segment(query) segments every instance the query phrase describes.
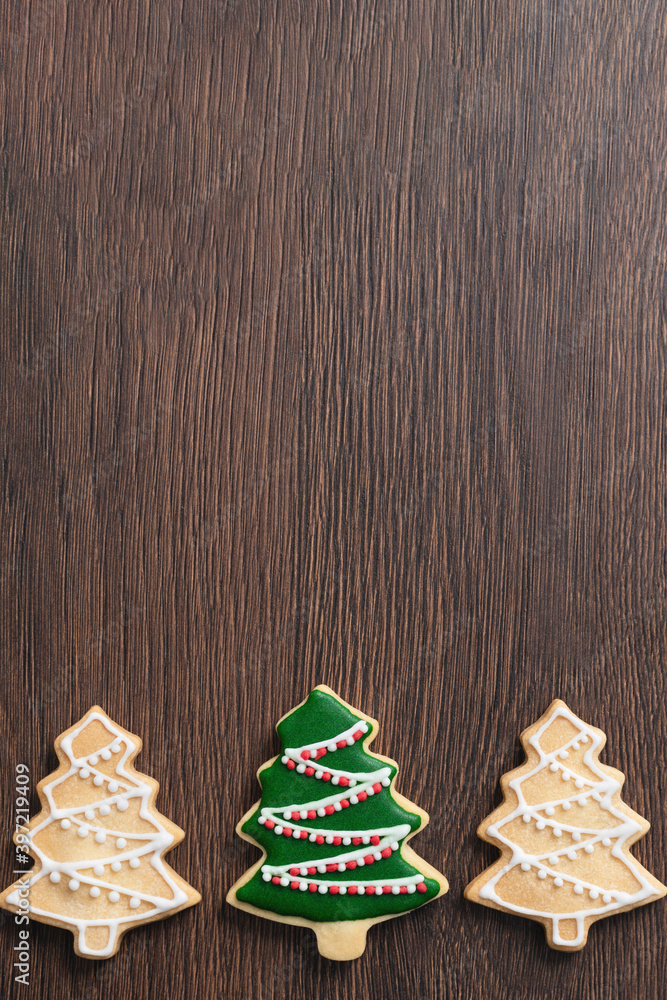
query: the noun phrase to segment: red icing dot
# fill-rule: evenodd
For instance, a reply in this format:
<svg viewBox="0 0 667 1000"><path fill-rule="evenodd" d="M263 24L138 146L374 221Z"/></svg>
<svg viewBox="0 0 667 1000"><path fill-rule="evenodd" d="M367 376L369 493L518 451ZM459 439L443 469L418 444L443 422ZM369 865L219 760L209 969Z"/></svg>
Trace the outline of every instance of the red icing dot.
<svg viewBox="0 0 667 1000"><path fill-rule="evenodd" d="M294 820L299 820L300 818L300 813L298 812L292 812L291 815L291 819Z"/></svg>
<svg viewBox="0 0 667 1000"><path fill-rule="evenodd" d="M348 808L350 804L348 800L343 798L340 802L341 807L344 808Z"/></svg>
<svg viewBox="0 0 667 1000"><path fill-rule="evenodd" d="M357 894L359 888L355 885L351 885L349 886L348 887L348 894L351 895Z"/></svg>
<svg viewBox="0 0 667 1000"><path fill-rule="evenodd" d="M324 842L324 837L321 835L317 835L316 838L316 843L319 844L323 844Z"/></svg>
<svg viewBox="0 0 667 1000"><path fill-rule="evenodd" d="M337 894L339 892L339 888L337 885L333 885L329 887L329 893L333 894Z"/></svg>
<svg viewBox="0 0 667 1000"><path fill-rule="evenodd" d="M291 770L295 768L295 762L291 759L287 761L287 765L286 766Z"/></svg>
<svg viewBox="0 0 667 1000"><path fill-rule="evenodd" d="M271 820L267 819L265 823L265 827L269 829L273 829L275 825L275 822Z"/></svg>
<svg viewBox="0 0 667 1000"><path fill-rule="evenodd" d="M362 736L363 734L361 730L358 730L354 732L353 737L355 740L359 740Z"/></svg>
<svg viewBox="0 0 667 1000"><path fill-rule="evenodd" d="M308 833L306 830L302 830L300 833L300 838L303 839L307 839L308 835Z"/></svg>
<svg viewBox="0 0 667 1000"><path fill-rule="evenodd" d="M327 864L326 868L328 872L334 872L338 870L338 865L336 864Z"/></svg>
<svg viewBox="0 0 667 1000"><path fill-rule="evenodd" d="M373 855L367 855L364 859L365 863L371 865L369 864L373 864L375 859L374 859Z"/></svg>
<svg viewBox="0 0 667 1000"><path fill-rule="evenodd" d="M403 885L401 886L400 887L400 894L407 894L407 886Z"/></svg>
<svg viewBox="0 0 667 1000"><path fill-rule="evenodd" d="M333 839L333 844L338 847L341 843L342 839L340 836L334 836Z"/></svg>
<svg viewBox="0 0 667 1000"><path fill-rule="evenodd" d="M378 782L373 785L373 789L375 793L379 793L382 789L382 784Z"/></svg>
<svg viewBox="0 0 667 1000"><path fill-rule="evenodd" d="M326 748L320 748L317 752L315 756L315 759L319 759L327 753Z"/></svg>
<svg viewBox="0 0 667 1000"><path fill-rule="evenodd" d="M382 856L382 857L386 858L390 857L392 853L391 848L387 847L381 852Z"/></svg>
<svg viewBox="0 0 667 1000"><path fill-rule="evenodd" d="M358 845L362 843L362 838L360 837L356 837L352 838L352 844L354 845Z"/></svg>
<svg viewBox="0 0 667 1000"><path fill-rule="evenodd" d="M315 819L317 814L315 810L309 810L307 814L308 819Z"/></svg>
<svg viewBox="0 0 667 1000"><path fill-rule="evenodd" d="M383 894L387 894L391 893L392 889L392 887L388 885L387 885L382 888L382 890Z"/></svg>
<svg viewBox="0 0 667 1000"><path fill-rule="evenodd" d="M311 867L309 868L308 869L308 874L310 875L314 875L316 872L316 867Z"/></svg>
<svg viewBox="0 0 667 1000"><path fill-rule="evenodd" d="M301 755L302 759L307 760L311 757L311 751L307 749L306 749L301 752Z"/></svg>
<svg viewBox="0 0 667 1000"><path fill-rule="evenodd" d="M289 871L290 875L295 876L299 875L299 869L294 867L293 867L289 869Z"/></svg>
<svg viewBox="0 0 667 1000"><path fill-rule="evenodd" d="M377 835L375 835L371 837L371 844L376 845L380 844L380 837Z"/></svg>
<svg viewBox="0 0 667 1000"><path fill-rule="evenodd" d="M358 793L357 797L360 802L366 800L367 798L367 793L366 791L362 791Z"/></svg>
<svg viewBox="0 0 667 1000"><path fill-rule="evenodd" d="M371 885L366 887L365 892L368 896L368 894L373 895L376 891L376 887Z"/></svg>
<svg viewBox="0 0 667 1000"><path fill-rule="evenodd" d="M295 889L299 888L299 882L297 881L292 881L290 884L291 889Z"/></svg>
<svg viewBox="0 0 667 1000"><path fill-rule="evenodd" d="M308 776L312 776L315 772L314 768L312 766L308 766L305 770L305 774Z"/></svg>
<svg viewBox="0 0 667 1000"><path fill-rule="evenodd" d="M318 887L315 883L310 883L309 886L309 891L312 893L317 891Z"/></svg>
<svg viewBox="0 0 667 1000"><path fill-rule="evenodd" d="M427 887L425 883L421 882L416 886L417 890L421 893L423 893L427 892Z"/></svg>
<svg viewBox="0 0 667 1000"><path fill-rule="evenodd" d="M328 816L333 814L335 810L333 805L327 805L325 808L325 812Z"/></svg>
<svg viewBox="0 0 667 1000"><path fill-rule="evenodd" d="M343 787L347 787L349 784L349 780L346 776L341 776L339 779L339 786Z"/></svg>
<svg viewBox="0 0 667 1000"><path fill-rule="evenodd" d="M283 830L283 835L287 837L291 836L293 832L292 828L286 827Z"/></svg>
<svg viewBox="0 0 667 1000"><path fill-rule="evenodd" d="M272 879L273 884L279 885L280 883L280 877L276 876L275 875Z"/></svg>
<svg viewBox="0 0 667 1000"><path fill-rule="evenodd" d="M331 774L328 772L324 772L322 778L323 781L329 781L331 778Z"/></svg>
<svg viewBox="0 0 667 1000"><path fill-rule="evenodd" d="M343 748L347 746L347 744L346 740L341 740L336 743L337 747L342 749Z"/></svg>
<svg viewBox="0 0 667 1000"><path fill-rule="evenodd" d="M351 860L346 863L346 867L349 869L353 870L357 867L357 863L355 860Z"/></svg>

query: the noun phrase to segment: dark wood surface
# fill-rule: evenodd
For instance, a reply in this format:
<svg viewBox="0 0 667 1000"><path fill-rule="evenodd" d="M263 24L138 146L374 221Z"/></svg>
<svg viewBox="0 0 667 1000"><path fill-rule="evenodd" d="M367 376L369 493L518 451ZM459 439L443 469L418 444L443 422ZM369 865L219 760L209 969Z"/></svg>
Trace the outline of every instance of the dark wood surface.
<svg viewBox="0 0 667 1000"><path fill-rule="evenodd" d="M119 956L101 964L75 958L68 932L34 925L30 990L10 986L15 926L4 916L0 936L2 994L94 1000L106 998L497 998L589 1000L664 996L666 902L597 923L580 955L551 953L538 925L466 903L461 890L497 853L475 837L476 825L499 800L498 776L521 760L517 737L558 696L609 735L603 759L627 773L626 800L654 824L635 854L665 881L666 623L667 13L659 0L352 3L3 0L1 27L0 219L1 407L2 880L11 879L14 764L29 763L34 784L56 766L52 740L96 702L146 742L138 764L162 783L158 804L187 834L171 862L205 897L200 907L127 935ZM312 935L227 908L224 893L258 854L234 835L234 825L259 794L254 771L278 749L273 724L320 681L380 720L377 748L400 762L399 788L433 817L414 846L450 879L450 894L428 907L372 930L364 958L341 966L317 958Z"/></svg>

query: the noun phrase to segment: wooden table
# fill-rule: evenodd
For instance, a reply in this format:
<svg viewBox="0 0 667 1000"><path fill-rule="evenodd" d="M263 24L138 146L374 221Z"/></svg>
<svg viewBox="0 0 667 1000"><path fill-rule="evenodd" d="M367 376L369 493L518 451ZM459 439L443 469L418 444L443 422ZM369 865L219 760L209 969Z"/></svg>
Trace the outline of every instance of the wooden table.
<svg viewBox="0 0 667 1000"><path fill-rule="evenodd" d="M476 824L500 801L498 776L522 760L516 736L558 696L609 735L603 760L627 773L626 800L654 825L634 853L658 878L665 879L666 641L667 61L667 13L658 0L347 3L29 0L1 5L2 138L0 148L1 465L2 879L11 880L15 764L28 763L34 783L56 767L52 740L96 702L146 742L138 764L162 783L157 805L188 833L171 861L205 898L197 909L129 934L118 957L100 964L75 958L67 931L33 926L31 990L10 985L16 928L3 916L0 975L4 995L94 1000L106 998L343 998L657 1000L665 974L666 901L597 923L583 954L550 952L538 925L464 902L463 886L497 854L475 837ZM226 889L259 855L234 835L234 824L257 797L256 768L279 749L273 724L321 681L381 722L375 748L400 762L399 789L433 817L413 845L451 881L446 898L373 930L363 959L339 966L316 957L312 935L235 912L224 903Z"/></svg>

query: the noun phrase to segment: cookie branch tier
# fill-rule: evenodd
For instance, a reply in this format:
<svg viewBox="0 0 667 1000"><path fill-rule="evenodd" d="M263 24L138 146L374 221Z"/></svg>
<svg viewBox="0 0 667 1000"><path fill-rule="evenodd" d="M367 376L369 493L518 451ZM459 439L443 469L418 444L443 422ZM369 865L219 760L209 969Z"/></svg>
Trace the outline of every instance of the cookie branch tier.
<svg viewBox="0 0 667 1000"><path fill-rule="evenodd" d="M612 801L621 788L621 782L601 768L596 758L603 740L599 732L587 726L562 703L530 738L529 743L539 754L539 761L531 770L508 782L519 803L514 810L486 828L487 836L512 849L511 859L478 891L479 896L518 913L553 921L553 944L576 948L586 940L585 918L603 915L660 895L644 870L623 848L644 831L644 827ZM521 905L521 873L531 873L557 895L543 896L544 908ZM577 731L572 738L546 752L541 743L544 734L557 718L566 718ZM544 852L530 851L521 846L517 822L532 827L549 839ZM554 778L560 781L563 795L535 802L535 790L547 783L553 790ZM561 937L559 921L576 922L576 936ZM581 902L572 907L572 895ZM562 909L558 903L558 893L562 893Z"/></svg>
<svg viewBox="0 0 667 1000"><path fill-rule="evenodd" d="M340 789L328 796L305 803L261 808L257 822L276 835L305 840L319 846L350 847L350 851L280 865L264 864L261 869L263 881L294 889L319 893L372 895L376 893L408 894L427 891L422 874L392 879L358 879L353 883L319 878L315 876L367 868L390 857L412 830L408 824L399 824L371 829L334 829L316 826L316 820L353 807L388 788L391 783L391 768L385 767L369 772L338 769L328 763L320 764L321 759L354 744L369 732L369 726L363 719L333 737L296 747L286 747L280 761L289 769Z"/></svg>

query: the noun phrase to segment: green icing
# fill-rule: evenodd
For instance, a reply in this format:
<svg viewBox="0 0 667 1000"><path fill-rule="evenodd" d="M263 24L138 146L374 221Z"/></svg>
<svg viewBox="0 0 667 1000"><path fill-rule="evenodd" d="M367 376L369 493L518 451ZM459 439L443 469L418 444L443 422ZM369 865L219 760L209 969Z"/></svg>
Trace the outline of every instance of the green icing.
<svg viewBox="0 0 667 1000"><path fill-rule="evenodd" d="M265 882L259 870L251 879L237 890L238 900L268 911L287 916L298 916L315 921L355 920L405 912L426 903L438 894L440 887L435 879L423 878L428 892L408 894L342 895L313 893ZM242 828L267 851L266 864L299 866L305 862L346 853L357 848L314 843L278 835L257 822L262 807L279 808L323 799L342 789L287 768L279 758L260 772L261 802ZM283 748L295 747L330 739L362 720L328 692L315 689L304 704L279 722L277 729ZM384 787L381 792L356 805L315 820L300 820L300 826L335 831L356 830L373 834L377 828L407 823L414 832L420 827L420 816L403 809L393 798L390 788ZM403 878L416 875L418 871L403 858L400 847L390 857L361 868L312 876L341 884L369 880ZM387 767L363 749L363 739L353 745L322 757L317 766L323 770L331 767L352 772L369 772ZM392 778L397 768L390 767Z"/></svg>

